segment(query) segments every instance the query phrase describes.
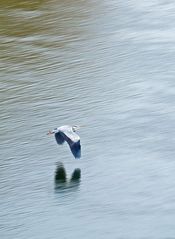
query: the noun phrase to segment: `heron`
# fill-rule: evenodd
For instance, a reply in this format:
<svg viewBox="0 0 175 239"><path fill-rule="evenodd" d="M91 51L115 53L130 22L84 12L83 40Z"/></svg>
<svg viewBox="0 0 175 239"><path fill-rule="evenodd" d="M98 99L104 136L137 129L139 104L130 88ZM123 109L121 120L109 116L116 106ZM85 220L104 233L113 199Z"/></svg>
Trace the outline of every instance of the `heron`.
<svg viewBox="0 0 175 239"><path fill-rule="evenodd" d="M49 130L48 135L54 134L55 136L56 142L60 145L62 145L65 141L67 142L69 146L71 151L75 158L80 158L81 156L81 151L80 138L76 132L80 127L76 125L72 126L66 125L59 127L52 130L53 131Z"/></svg>

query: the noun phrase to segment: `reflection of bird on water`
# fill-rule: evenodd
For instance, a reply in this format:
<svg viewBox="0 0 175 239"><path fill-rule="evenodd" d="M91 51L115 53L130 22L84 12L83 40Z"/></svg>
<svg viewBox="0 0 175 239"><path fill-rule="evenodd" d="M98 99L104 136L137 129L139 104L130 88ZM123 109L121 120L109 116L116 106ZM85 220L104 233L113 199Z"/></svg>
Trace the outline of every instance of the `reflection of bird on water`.
<svg viewBox="0 0 175 239"><path fill-rule="evenodd" d="M76 181L80 180L81 176L81 171L78 167L77 170L76 168L72 174L71 181L74 182L72 181Z"/></svg>
<svg viewBox="0 0 175 239"><path fill-rule="evenodd" d="M66 181L66 172L64 167L62 163L59 162L57 166L57 168L55 174L55 183L65 183Z"/></svg>
<svg viewBox="0 0 175 239"><path fill-rule="evenodd" d="M78 128L79 130L79 126L72 126L66 125L64 126L58 127L51 131L49 129L48 135L53 134L55 134L55 138L58 144L62 144L66 141L68 143L72 153L76 159L81 157L81 152L80 137L75 133Z"/></svg>
<svg viewBox="0 0 175 239"><path fill-rule="evenodd" d="M67 179L66 171L63 164L60 162L58 162L57 167L55 173L55 188L58 189L66 189L74 187L79 185L81 176L81 170L78 168L75 169L72 174L70 180Z"/></svg>

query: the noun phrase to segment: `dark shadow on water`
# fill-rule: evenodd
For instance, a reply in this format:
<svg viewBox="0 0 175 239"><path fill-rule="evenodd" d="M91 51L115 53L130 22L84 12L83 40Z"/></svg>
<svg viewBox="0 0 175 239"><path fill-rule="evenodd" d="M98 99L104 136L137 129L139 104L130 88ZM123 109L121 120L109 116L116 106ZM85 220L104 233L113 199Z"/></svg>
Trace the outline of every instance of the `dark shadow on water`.
<svg viewBox="0 0 175 239"><path fill-rule="evenodd" d="M64 166L61 162L58 162L57 165L55 173L55 179L54 177L55 187L55 192L58 193L68 192L72 191L76 191L78 188L80 184L81 174L81 170L78 168L75 169L72 174L70 179L67 178L66 170Z"/></svg>

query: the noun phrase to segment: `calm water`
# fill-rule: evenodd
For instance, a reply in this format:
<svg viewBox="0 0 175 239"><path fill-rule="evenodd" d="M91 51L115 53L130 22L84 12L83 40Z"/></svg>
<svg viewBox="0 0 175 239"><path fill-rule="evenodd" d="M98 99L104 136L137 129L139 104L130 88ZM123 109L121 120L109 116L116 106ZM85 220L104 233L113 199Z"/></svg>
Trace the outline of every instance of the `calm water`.
<svg viewBox="0 0 175 239"><path fill-rule="evenodd" d="M0 66L1 70L0 91L0 109L1 113L0 134L0 239L27 239L85 238L136 239L169 239L175 237L175 127L175 6L174 1L145 0L141 1L132 0L122 1L107 0L75 1L43 0L28 1L2 0L0 4ZM46 135L48 130L64 124L75 124L86 125L79 132L82 144L82 160L75 160L66 144L60 148L53 138ZM68 184L64 187L55 187L54 179L58 162L63 162L69 179L75 168L81 169L81 181L72 185Z"/></svg>

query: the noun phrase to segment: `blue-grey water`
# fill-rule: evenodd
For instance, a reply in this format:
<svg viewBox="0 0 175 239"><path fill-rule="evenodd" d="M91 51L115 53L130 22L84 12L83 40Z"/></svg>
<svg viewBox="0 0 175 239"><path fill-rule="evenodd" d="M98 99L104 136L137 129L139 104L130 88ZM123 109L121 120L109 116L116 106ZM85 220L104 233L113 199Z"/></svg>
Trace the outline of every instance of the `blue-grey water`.
<svg viewBox="0 0 175 239"><path fill-rule="evenodd" d="M62 238L91 239L95 238L108 239L169 239L175 238L175 46L175 6L174 1L145 0L141 1L132 0L120 1L109 0L71 1L48 0L32 1L6 1L2 0L0 6L0 139L0 239L51 239ZM46 135L48 130L66 124L85 125L79 131L82 147L82 157L79 161L74 159L67 145L58 146L54 138ZM63 163L69 179L75 167L81 169L81 180L72 186L56 187L54 179L58 161Z"/></svg>

